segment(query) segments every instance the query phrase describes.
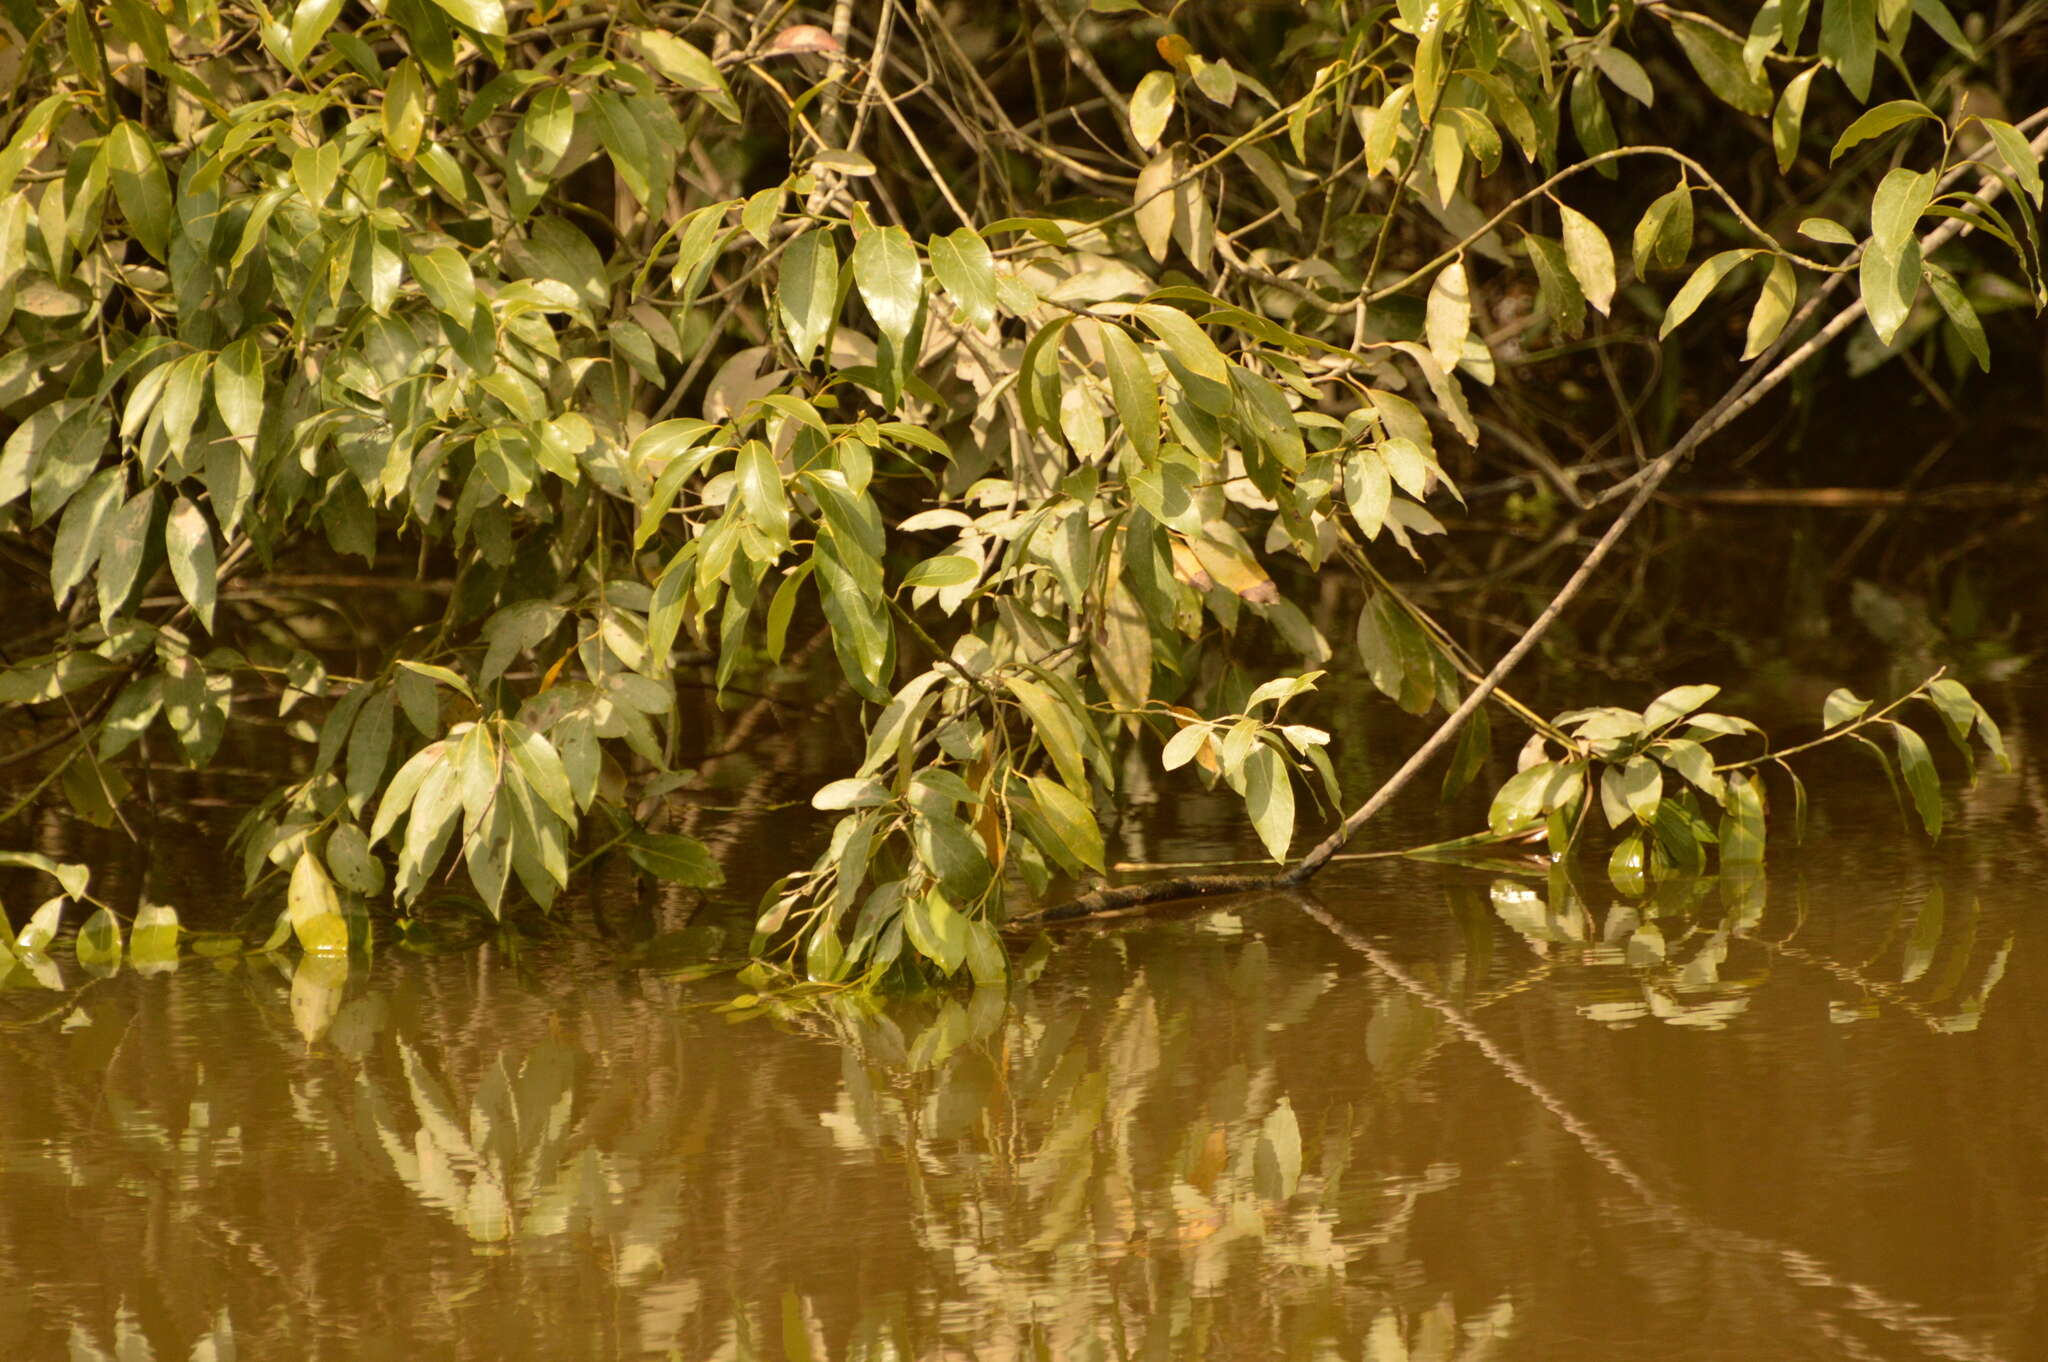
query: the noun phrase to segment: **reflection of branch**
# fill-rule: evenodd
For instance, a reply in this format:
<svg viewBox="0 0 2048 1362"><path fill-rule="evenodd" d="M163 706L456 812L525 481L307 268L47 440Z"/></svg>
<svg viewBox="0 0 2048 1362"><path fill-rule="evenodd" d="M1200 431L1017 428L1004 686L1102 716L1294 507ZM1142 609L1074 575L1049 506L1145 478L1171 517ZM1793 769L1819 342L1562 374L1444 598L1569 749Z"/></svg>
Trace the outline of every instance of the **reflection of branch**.
<svg viewBox="0 0 2048 1362"><path fill-rule="evenodd" d="M1817 1258L1797 1248L1707 1223L1672 1197L1657 1189L1610 1144L1517 1060L1505 1052L1460 1009L1444 999L1306 893L1296 900L1302 911L1364 957L1373 968L1440 1016L1504 1075L1548 1110L1593 1160L1628 1186L1647 1207L1702 1243L1722 1251L1764 1257L1794 1281L1843 1293L1856 1313L1911 1340L1935 1355L1970 1362L1996 1362L1999 1356L1983 1345L1946 1329L1919 1307L1892 1299L1868 1285L1837 1276Z"/></svg>
<svg viewBox="0 0 2048 1362"><path fill-rule="evenodd" d="M1863 990L1909 1015L1936 1034L1949 1034L1943 1019L1906 993L1901 987L1874 979L1854 967L1787 943L1773 943L1759 938L1758 942L1770 952L1817 969L1844 983Z"/></svg>

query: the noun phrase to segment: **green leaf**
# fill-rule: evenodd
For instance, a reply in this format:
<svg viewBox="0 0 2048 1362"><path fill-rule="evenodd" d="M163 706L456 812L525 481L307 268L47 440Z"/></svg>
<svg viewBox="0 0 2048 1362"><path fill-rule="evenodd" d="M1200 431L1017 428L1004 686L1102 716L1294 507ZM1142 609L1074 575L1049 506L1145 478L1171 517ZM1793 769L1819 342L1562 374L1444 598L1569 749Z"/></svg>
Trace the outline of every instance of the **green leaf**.
<svg viewBox="0 0 2048 1362"><path fill-rule="evenodd" d="M1889 258L1897 259L1906 245L1914 239L1918 221L1926 211L1936 187L1937 180L1934 172L1898 167L1887 173L1873 196L1870 221L1873 240L1877 250Z"/></svg>
<svg viewBox="0 0 2048 1362"><path fill-rule="evenodd" d="M1160 152L1139 171L1133 190L1133 219L1141 240L1154 261L1164 262L1172 238L1176 214L1176 195L1172 190L1180 170L1179 148L1169 147Z"/></svg>
<svg viewBox="0 0 2048 1362"><path fill-rule="evenodd" d="M1760 73L1753 71L1743 62L1741 44L1717 28L1691 19L1681 13L1672 16L1671 31L1695 71L1716 97L1743 113L1761 117L1771 113L1772 101L1770 85Z"/></svg>
<svg viewBox="0 0 2048 1362"><path fill-rule="evenodd" d="M119 923L108 909L102 907L92 914L81 928L73 944L76 958L80 965L95 974L104 976L112 973L119 966L122 950L122 935Z"/></svg>
<svg viewBox="0 0 2048 1362"><path fill-rule="evenodd" d="M2044 187L2039 158L2023 134L2004 120L1980 118L1979 121L1990 135L2000 154L2028 194L2039 205L2043 200Z"/></svg>
<svg viewBox="0 0 2048 1362"><path fill-rule="evenodd" d="M1816 64L1801 71L1788 81L1779 98L1771 118L1771 137L1780 174L1789 172L1798 155L1801 139L1804 112L1811 83L1821 67Z"/></svg>
<svg viewBox="0 0 2048 1362"><path fill-rule="evenodd" d="M1824 700L1822 716L1823 730L1830 731L1843 724L1859 718L1869 709L1871 701L1858 698L1847 688L1838 688L1830 693Z"/></svg>
<svg viewBox="0 0 2048 1362"><path fill-rule="evenodd" d="M980 575L982 565L973 558L962 555L940 555L919 562L906 573L902 583L904 587L913 588L921 587L939 589L964 585L973 581Z"/></svg>
<svg viewBox="0 0 2048 1362"><path fill-rule="evenodd" d="M402 670L427 679L456 691L474 705L475 696L467 682L459 675L447 667L419 662L409 659L399 659L397 664Z"/></svg>
<svg viewBox="0 0 2048 1362"><path fill-rule="evenodd" d="M407 58L399 63L386 83L382 111L382 127L385 144L399 161L411 161L416 152L427 121L428 99L416 61Z"/></svg>
<svg viewBox="0 0 2048 1362"><path fill-rule="evenodd" d="M1652 755L1716 802L1720 802L1725 786L1723 779L1715 770L1711 755L1702 744L1686 739L1664 739L1651 748Z"/></svg>
<svg viewBox="0 0 2048 1362"><path fill-rule="evenodd" d="M672 833L653 833L636 830L627 837L625 844L629 858L642 870L656 878L694 888L717 888L725 882L722 869L706 846L693 837Z"/></svg>
<svg viewBox="0 0 2048 1362"><path fill-rule="evenodd" d="M110 621L120 613L137 584L137 578L158 504L156 488L152 486L132 496L110 520L100 555L98 581L99 610L102 623Z"/></svg>
<svg viewBox="0 0 2048 1362"><path fill-rule="evenodd" d="M1149 465L1158 457L1160 432L1159 394L1155 380L1142 354L1128 332L1114 323L1105 323L1100 328L1105 365L1118 418L1126 437L1143 462Z"/></svg>
<svg viewBox="0 0 2048 1362"><path fill-rule="evenodd" d="M140 973L156 973L175 968L178 956L179 918L175 908L159 904L144 904L137 912L129 939L129 958Z"/></svg>
<svg viewBox="0 0 2048 1362"><path fill-rule="evenodd" d="M288 918L302 948L310 954L322 955L346 954L348 947L348 928L335 887L316 857L308 849L300 854L291 873L287 898Z"/></svg>
<svg viewBox="0 0 2048 1362"><path fill-rule="evenodd" d="M460 325L468 325L476 310L478 295L470 266L460 251L451 246L440 246L427 251L410 253L408 259L413 277L434 307Z"/></svg>
<svg viewBox="0 0 2048 1362"><path fill-rule="evenodd" d="M1691 315L1728 273L1758 253L1756 249L1736 249L1719 252L1702 263L1686 281L1667 309L1660 325L1658 336L1661 340Z"/></svg>
<svg viewBox="0 0 2048 1362"><path fill-rule="evenodd" d="M643 29L634 32L634 38L642 53L659 73L677 85L700 94L723 118L736 123L741 121L741 112L724 77L713 60L700 49L670 33L657 29Z"/></svg>
<svg viewBox="0 0 2048 1362"><path fill-rule="evenodd" d="M1873 243L1864 250L1859 273L1861 294L1872 329L1883 344L1889 345L1907 318L1923 275L1921 249L1917 240L1909 240L1895 259Z"/></svg>
<svg viewBox="0 0 2048 1362"><path fill-rule="evenodd" d="M1040 776L1032 775L1025 779L1049 828L1058 839L1066 859L1102 873L1105 868L1104 846L1100 828L1088 803L1065 784Z"/></svg>
<svg viewBox="0 0 2048 1362"><path fill-rule="evenodd" d="M1295 819L1295 802L1287 761L1273 748L1260 742L1248 756L1244 770L1246 810L1267 852L1275 861L1284 862L1292 839Z"/></svg>
<svg viewBox="0 0 2048 1362"><path fill-rule="evenodd" d="M51 554L50 579L55 605L62 609L74 589L82 583L100 557L106 524L123 500L126 487L126 468L118 466L99 471L66 506L62 515Z"/></svg>
<svg viewBox="0 0 2048 1362"><path fill-rule="evenodd" d="M1610 44L1603 43L1593 50L1594 63L1612 84L1645 107L1653 107L1655 94L1654 87L1647 73L1634 57Z"/></svg>
<svg viewBox="0 0 2048 1362"><path fill-rule="evenodd" d="M759 440L750 440L740 450L736 463L737 480L741 503L746 509L749 519L778 552L789 546L788 522L789 510L781 471L767 445Z"/></svg>
<svg viewBox="0 0 2048 1362"><path fill-rule="evenodd" d="M1951 678L1941 678L1931 682L1927 689L1928 702L1942 718L1946 731L1959 750L1968 755L1967 739L1976 721L1979 710L1977 703L1964 684Z"/></svg>
<svg viewBox="0 0 2048 1362"><path fill-rule="evenodd" d="M1853 233L1833 220L1821 217L1809 217L1802 220L1798 228L1800 234L1819 242L1853 247L1858 242Z"/></svg>
<svg viewBox="0 0 2048 1362"><path fill-rule="evenodd" d="M1146 74L1140 81L1129 103L1129 121L1135 139L1142 148L1149 151L1156 148L1175 106L1176 86L1173 73L1162 70L1154 70Z"/></svg>
<svg viewBox="0 0 2048 1362"><path fill-rule="evenodd" d="M1608 314L1615 288L1615 269L1612 248L1604 232L1586 216L1559 202L1563 246L1567 263L1588 302L1604 316Z"/></svg>
<svg viewBox="0 0 2048 1362"><path fill-rule="evenodd" d="M1462 354L1471 324L1471 304L1465 268L1461 259L1440 270L1433 282L1426 303L1425 333L1431 354L1446 371L1454 368Z"/></svg>
<svg viewBox="0 0 2048 1362"><path fill-rule="evenodd" d="M778 311L799 365L808 365L829 330L837 308L839 261L829 231L815 228L796 238L783 254L777 293Z"/></svg>
<svg viewBox="0 0 2048 1362"><path fill-rule="evenodd" d="M1917 100L1897 99L1873 107L1854 120L1837 140L1830 154L1830 164L1838 160L1849 149L1864 141L1881 135L1908 122L1925 119L1940 123L1940 117Z"/></svg>
<svg viewBox="0 0 2048 1362"><path fill-rule="evenodd" d="M302 66L320 41L325 37L341 7L341 0L299 0L293 14L288 36L288 52L290 65Z"/></svg>
<svg viewBox="0 0 2048 1362"><path fill-rule="evenodd" d="M965 959L968 947L968 923L940 891L936 889L906 903L902 918L906 934L917 951L947 975L954 973Z"/></svg>
<svg viewBox="0 0 2048 1362"><path fill-rule="evenodd" d="M1064 704L1036 682L1020 676L1005 675L1002 683L1017 700L1030 720L1039 740L1053 760L1063 782L1073 789L1088 789L1088 778L1084 757L1082 724Z"/></svg>
<svg viewBox="0 0 2048 1362"><path fill-rule="evenodd" d="M1745 773L1734 773L1727 780L1725 804L1727 812L1721 823L1719 856L1723 870L1742 865L1760 865L1765 857L1766 827L1760 780Z"/></svg>
<svg viewBox="0 0 2048 1362"><path fill-rule="evenodd" d="M1930 262L1923 266L1926 281L1947 318L1982 371L1988 372L1990 368L1990 352L1988 340L1978 315L1960 285L1948 271Z"/></svg>
<svg viewBox="0 0 2048 1362"><path fill-rule="evenodd" d="M1607 870L1610 882L1620 893L1639 896L1645 890L1644 860L1644 842L1641 832L1632 832L1614 846L1608 861Z"/></svg>
<svg viewBox="0 0 2048 1362"><path fill-rule="evenodd" d="M212 368L211 379L215 404L224 425L239 439L253 442L260 431L265 402L263 362L257 335L252 331L221 350Z"/></svg>
<svg viewBox="0 0 2048 1362"><path fill-rule="evenodd" d="M1569 99L1573 128L1586 155L1590 157L1616 149L1619 145L1611 115L1598 82L1589 71L1582 70L1574 74ZM1605 178L1614 179L1618 172L1611 161L1597 166Z"/></svg>
<svg viewBox="0 0 2048 1362"><path fill-rule="evenodd" d="M1662 774L1655 762L1647 756L1638 755L1631 758L1620 770L1618 778L1619 794L1627 809L1635 818L1647 824L1654 818L1663 796Z"/></svg>
<svg viewBox="0 0 2048 1362"><path fill-rule="evenodd" d="M322 208L339 178L342 167L340 146L333 142L323 142L317 146L302 146L293 151L291 159L291 178L309 207L317 212Z"/></svg>
<svg viewBox="0 0 2048 1362"><path fill-rule="evenodd" d="M886 702L894 655L894 637L880 593L878 580L871 586L866 579L871 575L878 578L880 566L862 555L858 545L841 546L836 530L820 535L813 557L820 603L831 631L834 649L846 679L858 692L880 704Z"/></svg>
<svg viewBox="0 0 2048 1362"><path fill-rule="evenodd" d="M1678 185L1654 201L1639 222L1633 237L1633 262L1637 275L1646 278L1652 269L1675 269L1683 264L1690 251L1693 234L1693 211L1690 186L1682 175Z"/></svg>
<svg viewBox="0 0 2048 1362"><path fill-rule="evenodd" d="M1508 780L1497 793L1489 809L1488 826L1497 836L1532 825L1543 815L1569 801L1583 786L1583 768L1576 764L1546 761L1536 763Z"/></svg>
<svg viewBox="0 0 2048 1362"><path fill-rule="evenodd" d="M386 787L379 803L377 814L370 831L370 839L373 844L384 839L411 807L429 775L437 771L444 770L449 744L443 740L427 745L405 762Z"/></svg>
<svg viewBox="0 0 2048 1362"><path fill-rule="evenodd" d="M147 251L159 261L169 261L169 226L175 221L169 181L158 152L147 133L133 120L122 120L107 136L108 179L131 232Z"/></svg>
<svg viewBox="0 0 2048 1362"><path fill-rule="evenodd" d="M379 686L359 709L348 740L345 788L350 813L360 816L377 790L388 763L395 724L396 707L391 690Z"/></svg>
<svg viewBox="0 0 2048 1362"><path fill-rule="evenodd" d="M1901 774L1928 836L1939 837L1943 824L1943 808L1938 774L1924 740L1912 729L1894 720L1892 724Z"/></svg>
<svg viewBox="0 0 2048 1362"><path fill-rule="evenodd" d="M906 230L892 226L867 231L860 236L853 254L853 274L862 298L883 334L900 350L915 320L922 289L922 270L913 244Z"/></svg>
<svg viewBox="0 0 2048 1362"><path fill-rule="evenodd" d="M437 5L458 22L482 34L502 38L507 35L506 16L502 0L433 0Z"/></svg>
<svg viewBox="0 0 2048 1362"><path fill-rule="evenodd" d="M503 727L504 747L525 783L549 810L565 824L573 828L577 817L577 807L566 765L553 743L544 735L520 723L508 722Z"/></svg>
<svg viewBox="0 0 2048 1362"><path fill-rule="evenodd" d="M60 927L63 911L67 903L66 897L60 896L45 901L33 912L14 940L15 954L25 957L45 953ZM0 929L0 948L7 945L5 931ZM5 949L0 949L0 965L7 963ZM5 977L6 969L0 967L0 977Z"/></svg>
<svg viewBox="0 0 2048 1362"><path fill-rule="evenodd" d="M1877 41L1877 0L1823 0L1819 52L1823 59L1837 71L1858 103L1868 100L1874 67Z"/></svg>
<svg viewBox="0 0 2048 1362"><path fill-rule="evenodd" d="M992 253L983 238L970 228L962 227L944 237L934 236L928 242L928 252L933 273L940 285L954 302L967 324L978 330L986 330L996 319L997 286Z"/></svg>
<svg viewBox="0 0 2048 1362"><path fill-rule="evenodd" d="M165 546L171 572L181 594L192 607L202 626L211 634L214 630L214 615L217 587L217 560L209 525L203 512L188 498L180 497L172 506L165 528Z"/></svg>
<svg viewBox="0 0 2048 1362"><path fill-rule="evenodd" d="M1764 352L1776 341L1790 317L1797 298L1797 284L1793 265L1784 257L1778 256L1773 259L1762 285L1747 327L1742 360L1749 360Z"/></svg>
<svg viewBox="0 0 2048 1362"><path fill-rule="evenodd" d="M1356 521L1368 540L1375 539L1383 526L1391 503L1392 487L1390 471L1384 457L1375 448L1361 448L1353 451L1345 463L1345 490L1347 503Z"/></svg>
<svg viewBox="0 0 2048 1362"><path fill-rule="evenodd" d="M5 461L0 463L0 505L14 498L16 459L33 467L27 474L31 525L39 525L58 512L94 473L108 446L112 423L108 409L97 404L85 405L68 400L38 411L9 437ZM41 420L50 411L51 421Z"/></svg>
<svg viewBox="0 0 2048 1362"><path fill-rule="evenodd" d="M1229 413L1233 400L1228 363L1204 330L1185 313L1166 305L1146 303L1135 306L1134 313L1161 340L1185 373L1197 380L1188 390L1188 397L1204 411L1220 416Z"/></svg>
<svg viewBox="0 0 2048 1362"><path fill-rule="evenodd" d="M324 859L334 878L341 886L361 895L372 896L382 894L386 884L385 865L374 855L364 831L353 822L342 822L329 834L324 853Z"/></svg>

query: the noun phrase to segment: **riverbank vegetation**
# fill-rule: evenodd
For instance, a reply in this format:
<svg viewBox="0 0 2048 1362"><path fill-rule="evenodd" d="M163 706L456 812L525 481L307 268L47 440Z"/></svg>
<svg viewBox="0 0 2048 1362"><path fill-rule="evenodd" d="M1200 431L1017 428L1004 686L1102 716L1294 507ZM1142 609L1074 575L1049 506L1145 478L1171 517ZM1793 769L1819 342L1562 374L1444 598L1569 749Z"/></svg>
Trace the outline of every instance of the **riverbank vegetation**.
<svg viewBox="0 0 2048 1362"><path fill-rule="evenodd" d="M1490 837L1534 836L1628 884L1753 863L1803 816L1796 758L1822 741L1866 746L1925 835L1942 831L1941 779L1924 733L2003 759L1996 726L1961 681L1935 674L1881 703L1829 694L1812 741L1775 743L1699 685L1544 714L1503 686L1677 474L1733 425L1838 358L1952 386L2027 346L2043 293L2036 219L2048 115L2009 116L2008 31L1935 0L1679 5L1549 1L1211 6L1060 0L978 9L913 0L828 5L166 0L0 0L11 35L0 66L0 544L22 601L0 675L22 812L50 799L110 826L135 806L128 765L153 748L205 767L258 714L291 746L235 841L242 876L309 952L333 951L449 878L494 915L521 897L546 907L600 856L694 888L720 884L718 858L666 818L702 750L678 685L737 704L815 658L862 700L862 758L811 794L830 843L760 904L758 949L796 976L835 983L909 972L1001 977L1006 923L1221 889L1303 884L1433 764L1447 792L1487 781ZM1105 835L1136 772L1233 791L1273 870L1109 886ZM1412 585L1502 519L1549 527L1577 567L1482 648L1446 626ZM1344 788L1312 706L1332 670L1363 671L1383 706L1438 723L1370 792ZM334 647L335 590L399 580L423 605L371 647ZM87 936L118 951L125 905L105 905ZM1794 448L1751 467L1791 480Z"/></svg>

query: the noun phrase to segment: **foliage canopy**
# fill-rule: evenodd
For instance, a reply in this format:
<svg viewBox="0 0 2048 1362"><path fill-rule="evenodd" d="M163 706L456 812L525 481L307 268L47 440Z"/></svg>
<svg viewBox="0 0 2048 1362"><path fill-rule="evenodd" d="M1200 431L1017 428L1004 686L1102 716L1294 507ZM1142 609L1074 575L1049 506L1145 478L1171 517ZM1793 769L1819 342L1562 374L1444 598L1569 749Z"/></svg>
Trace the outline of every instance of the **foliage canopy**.
<svg viewBox="0 0 2048 1362"><path fill-rule="evenodd" d="M413 900L455 863L494 913L516 889L547 906L588 850L623 848L648 873L709 887L721 872L701 843L645 824L692 745L674 685L702 668L721 694L782 663L815 620L867 716L864 760L813 800L837 819L828 852L769 896L761 931L801 942L797 969L830 981L912 960L997 976L1007 901L1107 869L1102 829L1132 761L1193 768L1232 789L1276 862L1346 807L1324 733L1288 710L1349 652L1395 706L1465 718L1448 785L1487 768L1489 702L1535 735L1491 806L1495 835L1547 825L1554 847L1609 825L1615 875L1687 873L1762 856L1762 767L1784 765L1746 721L1706 711L1711 686L1544 719L1514 700L1389 578L1465 512L1461 482L1491 466L1582 512L1633 497L1605 544L1692 448L1862 317L1879 358L1913 347L1988 366L1984 311L2040 302L2038 118L2008 123L1962 92L1990 40L1936 0L1775 0L1763 7L1509 0L1208 7L1044 0L980 12L910 0L833 7L446 0L0 0L9 24L0 201L0 536L55 608L46 627L10 648L0 696L62 728L33 747L79 812L111 820L129 789L120 764L154 731L203 766L241 715L267 708L304 752L297 777L253 811L239 838L249 881L280 877L303 945L339 949L365 903ZM1552 458L1495 396L1562 356L1649 336L1710 374L1735 340L1748 366L1686 436L1619 462ZM260 583L340 557L452 576L445 611L346 674ZM1842 693L1825 717L1834 736L1881 735L1930 834L1942 817L1932 760L1916 731ZM1917 690L1959 744L1998 735L1967 690L1947 679ZM1319 573L1355 582L1356 623L1334 639L1304 605ZM1645 422L1667 432L1683 399L1667 388Z"/></svg>

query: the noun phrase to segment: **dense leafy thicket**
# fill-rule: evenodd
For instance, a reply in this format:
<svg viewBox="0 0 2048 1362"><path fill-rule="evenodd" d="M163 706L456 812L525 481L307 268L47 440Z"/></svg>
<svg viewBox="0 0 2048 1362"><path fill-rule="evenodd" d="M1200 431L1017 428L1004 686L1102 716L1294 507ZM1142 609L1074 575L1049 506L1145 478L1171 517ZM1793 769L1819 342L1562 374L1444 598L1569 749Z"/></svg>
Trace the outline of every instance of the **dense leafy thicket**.
<svg viewBox="0 0 2048 1362"><path fill-rule="evenodd" d="M456 864L494 913L516 889L548 905L586 851L617 846L651 874L711 886L720 870L700 843L644 824L691 742L673 684L683 666L725 689L783 660L793 631L825 627L844 682L868 702L864 761L815 796L838 820L825 856L779 883L761 918L816 979L853 979L906 959L999 974L998 927L1019 891L1105 871L1103 833L1130 760L1196 769L1232 790L1276 862L1346 810L1324 731L1291 721L1288 706L1355 649L1376 688L1409 713L1453 712L1453 788L1485 766L1488 697L1534 735L1492 808L1498 834L1547 824L1554 847L1611 826L1616 875L1684 873L1761 856L1765 746L1702 687L1547 720L1515 702L1385 575L1462 514L1461 475L1502 466L1580 512L1633 497L1609 538L1680 458L1862 316L1872 346L1989 363L1980 311L2039 302L2037 119L2004 122L1978 62L1994 35L1933 0L1678 6L1541 0L1151 7L1136 0L973 6L904 0L822 6L449 0L7 0L0 193L0 525L8 562L55 605L45 628L10 641L0 700L33 710L48 779L87 817L117 818L138 738L166 732L195 766L258 704L304 746L303 774L251 814L240 841L250 883L278 874L303 945L339 949L365 904L411 900ZM1741 375L1689 434L1616 461L1548 451L1497 397L1560 356L1654 335L1674 363L1692 323L1701 373ZM225 589L338 556L453 572L446 613L352 674L290 626L294 606ZM1940 825L1933 764L1915 731L1843 693L1825 716L1834 736L1885 738L1929 831ZM1329 639L1302 606L1315 573L1359 583L1356 629ZM1958 743L1997 732L1961 685L1920 689ZM1675 435L1682 393L1637 407L1616 387L1630 432Z"/></svg>

